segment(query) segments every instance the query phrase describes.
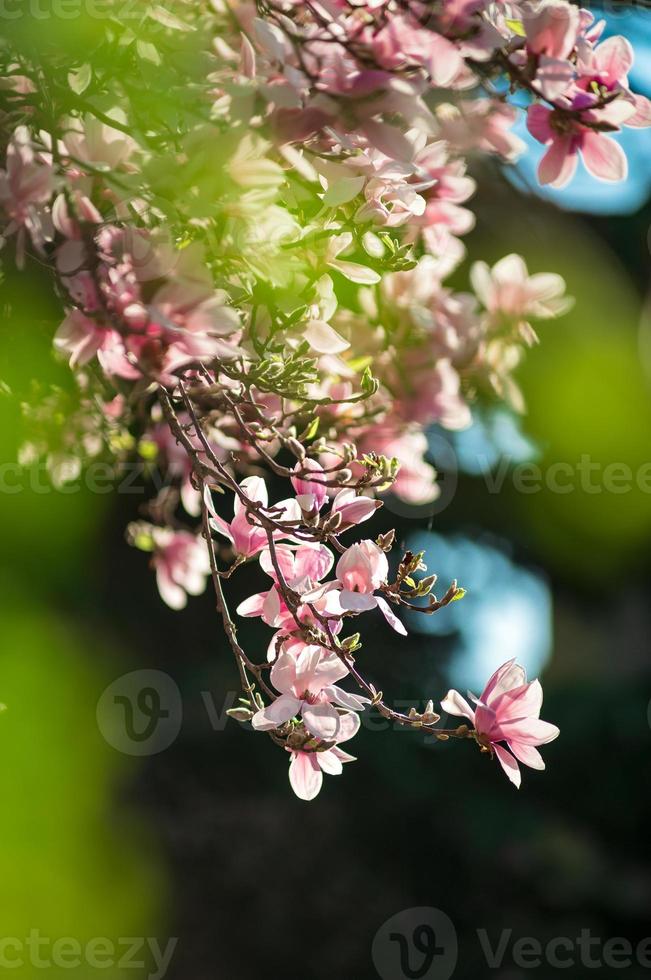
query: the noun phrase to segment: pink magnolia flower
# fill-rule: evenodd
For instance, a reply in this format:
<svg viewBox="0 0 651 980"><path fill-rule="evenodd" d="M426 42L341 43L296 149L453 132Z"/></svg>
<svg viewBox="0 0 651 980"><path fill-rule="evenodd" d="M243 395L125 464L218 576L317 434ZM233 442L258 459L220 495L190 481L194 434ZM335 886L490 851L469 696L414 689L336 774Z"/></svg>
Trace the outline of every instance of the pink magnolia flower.
<svg viewBox="0 0 651 980"><path fill-rule="evenodd" d="M155 570L158 588L161 597L170 608L177 610L186 607L188 595L199 595L204 591L210 570L209 558L205 544L201 538L187 531L177 531L170 528L152 527L151 532L153 547L152 563Z"/></svg>
<svg viewBox="0 0 651 980"><path fill-rule="evenodd" d="M534 138L548 147L539 164L538 177L540 183L559 188L566 186L575 174L580 151L587 170L595 177L608 181L619 181L626 178L628 171L626 156L620 145L609 136L584 124L590 122L598 125L606 123L616 130L636 113L635 106L620 99L597 111L590 111L595 102L595 97L581 92L570 101L566 100L566 110L581 110L580 118L569 115L561 109L550 109L539 104L530 106L527 113L527 127Z"/></svg>
<svg viewBox="0 0 651 980"><path fill-rule="evenodd" d="M355 757L339 748L340 744L354 737L360 726L359 716L353 712L341 716L339 729L336 738L321 744L318 739L313 739L304 750L290 750L291 758L289 770L289 779L293 790L300 799L307 801L314 799L320 791L323 781L323 772L333 776L341 774L344 763L355 761Z"/></svg>
<svg viewBox="0 0 651 980"><path fill-rule="evenodd" d="M389 567L385 553L373 541L366 539L349 547L339 560L336 567L337 580L303 596L303 602L330 596L330 609L343 614L349 611L356 614L376 608L380 610L391 627L402 635L407 635L407 631L384 598L374 593L387 581Z"/></svg>
<svg viewBox="0 0 651 980"><path fill-rule="evenodd" d="M366 203L360 206L355 215L355 219L360 222L370 221L385 227L398 227L424 214L426 203L424 197L417 193L416 188L407 183L400 177L378 176L369 180L364 189Z"/></svg>
<svg viewBox="0 0 651 980"><path fill-rule="evenodd" d="M511 321L522 331L526 340L535 340L535 335L527 321L529 317L544 319L560 316L571 308L573 300L565 295L566 283L558 274L542 273L529 276L527 267L522 257L512 253L499 261L491 270L485 262L475 262L471 270L471 279L474 290L490 315L491 325L498 327L505 321Z"/></svg>
<svg viewBox="0 0 651 980"><path fill-rule="evenodd" d="M634 63L634 53L630 42L622 36L615 36L607 39L594 48L589 44L580 45L577 67L580 76L577 82L578 87L587 92L594 93L595 89L604 94L620 92L623 98L633 106L633 111L625 121L626 127L641 128L651 126L651 101L644 96L632 93L629 84L628 74Z"/></svg>
<svg viewBox="0 0 651 980"><path fill-rule="evenodd" d="M284 544L276 545L275 552L279 567L286 583L298 595L313 593L321 580L328 574L334 562L332 552L323 544L306 543L299 546ZM265 548L260 555L260 566L274 581L274 586L269 590L255 595L243 601L237 608L237 613L244 617L261 617L266 624L280 630L292 630L295 626L295 621L280 592L277 583L278 577L269 550ZM314 606L324 613L328 605L327 597L319 590L314 599ZM310 622L313 618L311 611L305 606L300 609L299 619L304 622Z"/></svg>
<svg viewBox="0 0 651 980"><path fill-rule="evenodd" d="M522 780L517 760L534 769L543 770L545 765L536 747L548 743L559 736L559 728L539 719L543 697L542 688L538 680L527 683L525 670L512 659L499 668L491 677L479 698L470 695L476 706L474 711L465 699L455 690L451 690L441 703L444 710L450 714L467 718L475 727L478 742L497 756L499 762L511 782L519 788Z"/></svg>
<svg viewBox="0 0 651 980"><path fill-rule="evenodd" d="M253 716L252 725L257 730L271 730L299 715L309 733L320 739L328 740L336 738L340 728L341 715L334 704L353 711L361 711L370 700L346 692L337 686L335 682L348 675L348 671L340 659L318 646L305 646L297 656L287 652L281 653L271 670L270 678L274 687L281 692L281 696Z"/></svg>

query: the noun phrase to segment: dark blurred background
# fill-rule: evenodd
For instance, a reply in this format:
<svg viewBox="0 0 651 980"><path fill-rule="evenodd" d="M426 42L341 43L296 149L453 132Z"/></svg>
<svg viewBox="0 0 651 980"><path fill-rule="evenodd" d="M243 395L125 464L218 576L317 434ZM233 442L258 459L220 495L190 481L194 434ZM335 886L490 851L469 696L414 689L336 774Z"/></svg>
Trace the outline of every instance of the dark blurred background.
<svg viewBox="0 0 651 980"><path fill-rule="evenodd" d="M418 705L452 685L477 692L497 665L514 656L545 684L544 718L561 727L560 739L543 749L548 772L524 771L520 793L470 744L430 744L416 733L390 730L371 717L353 744L359 761L326 782L316 802L304 804L289 791L286 760L272 743L235 723L214 722L231 704L237 676L208 592L177 614L162 605L145 557L123 543L124 524L138 517L143 495L52 491L42 477L20 478L5 468L0 502L1 564L0 699L9 706L0 719L4 798L0 818L4 854L0 910L3 936L96 937L179 937L167 976L172 980L296 975L320 979L408 976L374 938L388 918L421 906L445 911L456 931L460 955L453 975L445 958L427 974L417 972L423 955L413 952L411 975L464 980L557 975L553 962L527 969L513 961L512 941L590 935L601 940L564 972L574 978L613 970L600 959L602 943L621 936L633 944L651 934L651 869L648 862L651 664L651 330L649 296L650 133L628 131L631 174L625 185L611 188L582 174L569 191L533 194L531 160L507 176L490 166L478 171L477 228L467 239L469 257L493 261L513 250L524 255L531 271L560 271L577 301L570 315L542 326L540 347L530 352L517 375L528 405L525 417L482 407L472 430L457 437L432 432L432 456L442 475L442 501L417 514L389 500L370 531L396 526L400 543L428 551L429 569L468 588L466 599L432 619L413 616L405 640L372 615L362 658L366 673L391 698ZM25 322L4 321L1 330L2 377L12 394L0 393L2 461L14 461L22 436L17 400L30 397L30 379L67 384L49 349L57 314L47 279L14 277L7 268L5 302L20 300ZM184 711L180 734L164 752L133 759L106 743L96 722L97 701L108 684L131 670L165 670L179 687ZM650 88L651 51L645 10L611 15L608 30L633 38L638 58L637 89ZM503 930L512 930L502 964L491 969L477 937L482 928L496 947ZM263 580L254 566L227 585L233 606ZM269 630L245 620L240 631L246 646L264 658ZM141 970L109 965L103 976L148 976L151 962ZM625 977L647 976L651 960L634 956ZM533 464L535 490L523 493L522 466ZM42 976L42 970L26 963L14 976ZM417 913L406 918L407 940L420 921ZM53 976L94 971L50 967ZM455 276L458 289L467 284L468 264Z"/></svg>

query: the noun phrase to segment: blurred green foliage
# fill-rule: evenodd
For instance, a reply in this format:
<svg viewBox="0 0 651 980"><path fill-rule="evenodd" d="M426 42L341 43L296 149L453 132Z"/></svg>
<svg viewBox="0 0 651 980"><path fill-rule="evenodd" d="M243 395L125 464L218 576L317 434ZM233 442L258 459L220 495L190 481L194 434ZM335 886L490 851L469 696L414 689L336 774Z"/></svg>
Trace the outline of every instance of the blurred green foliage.
<svg viewBox="0 0 651 980"><path fill-rule="evenodd" d="M625 572L644 554L651 527L651 385L641 360L638 339L641 305L628 273L607 245L574 219L549 209L541 216L517 212L514 219L505 218L490 237L476 243L476 252L497 256L516 250L523 254L532 273L552 269L561 271L577 304L564 318L541 326L541 345L528 353L518 373L528 407L522 428L535 439L541 451L542 486L538 492L520 492L507 480L504 486L508 508L549 568L575 575L588 585Z"/></svg>
<svg viewBox="0 0 651 980"><path fill-rule="evenodd" d="M150 845L144 846L144 831L135 812L115 804L116 789L133 773L132 763L104 743L95 720L96 701L107 684L121 667L104 629L100 638L87 621L83 629L56 608L62 602L83 604L87 570L93 561L107 498L80 492L66 496L44 486L44 475L39 473L40 492L30 489L28 475L20 492L5 492L19 483L14 468L20 436L20 416L14 398L0 397L0 462L11 467L11 479L4 468L0 498L0 699L8 708L0 717L3 768L0 837L3 843L3 886L0 893L1 936L25 943L33 929L53 941L70 936L84 945L94 937L155 936L166 888L164 870ZM46 302L38 280L24 280L21 321L5 322L0 330L0 358L4 383L17 397L23 395L31 377L40 377L45 384L60 380L51 354ZM11 970L17 978L43 975L24 950L25 966ZM70 975L70 970L51 966L47 976ZM117 968L101 970L107 979L123 975ZM4 298L13 286L4 284Z"/></svg>

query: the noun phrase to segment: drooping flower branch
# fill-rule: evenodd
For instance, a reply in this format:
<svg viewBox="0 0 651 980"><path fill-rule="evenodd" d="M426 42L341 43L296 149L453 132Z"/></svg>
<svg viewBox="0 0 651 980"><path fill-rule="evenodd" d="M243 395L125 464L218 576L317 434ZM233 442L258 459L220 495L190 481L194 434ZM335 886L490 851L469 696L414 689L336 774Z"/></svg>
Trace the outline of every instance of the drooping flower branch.
<svg viewBox="0 0 651 980"><path fill-rule="evenodd" d="M529 131L547 148L539 168L540 182L561 185L572 177L580 153L592 173L605 180L624 178L626 161L611 132L651 123L650 103L629 89L632 52L625 38L601 39L603 25L564 0L488 4L485 0L333 0L240 2L144 7L136 22L121 22L119 6L94 27L95 47L81 61L48 44L0 46L0 122L5 163L0 175L3 253L20 268L46 269L63 311L53 345L74 371L76 393L47 392L25 410L33 433L20 454L26 463L44 456L55 481L64 482L98 454L135 456L166 474L143 519L128 528L129 543L149 553L162 599L179 610L212 579L219 614L239 671L243 704L233 712L289 752L291 786L307 800L352 757L339 747L357 732L360 714L370 703L386 718L443 739L472 739L519 783L517 761L540 768L536 748L558 732L539 720L541 693L513 663L501 667L473 708L452 691L442 704L467 722L444 730L431 698L424 712L399 713L367 677L361 634L343 635L350 621L378 609L394 631L404 634L401 609L429 616L464 594L454 581L438 598L422 556L406 553L390 564L394 536L362 537L358 527L372 517L388 490L409 503L431 503L439 492L427 451L426 429L435 422L451 431L470 425L474 402L497 398L523 408L512 371L536 338L534 321L559 316L571 306L560 275L529 272L521 258L511 254L491 268L479 260L470 267L471 292L458 293L444 283L466 255L461 239L474 225L469 162L479 153L512 163L524 146L510 131L518 111L511 94L525 98ZM251 657L239 643L235 615L259 617L273 630L266 661ZM227 581L246 562L257 562L267 586L230 613ZM270 503L264 471L287 480L287 498ZM156 97L148 97L144 78L156 78ZM356 691L338 686L347 677Z"/></svg>

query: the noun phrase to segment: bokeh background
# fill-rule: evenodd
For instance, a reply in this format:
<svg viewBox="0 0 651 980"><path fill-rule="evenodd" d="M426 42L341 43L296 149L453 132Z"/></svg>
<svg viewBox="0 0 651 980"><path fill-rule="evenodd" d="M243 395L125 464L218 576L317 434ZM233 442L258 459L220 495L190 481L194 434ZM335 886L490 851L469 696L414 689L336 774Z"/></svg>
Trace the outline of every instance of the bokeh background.
<svg viewBox="0 0 651 980"><path fill-rule="evenodd" d="M477 690L496 666L514 656L545 683L544 717L561 727L561 738L544 749L547 773L526 772L519 794L470 744L429 744L420 736L368 723L354 743L359 762L326 784L316 803L303 804L288 790L286 761L274 746L232 722L215 732L204 699L207 691L221 713L236 675L208 593L179 615L161 605L145 557L124 544L122 528L139 514L142 495L54 491L34 474L14 493L15 471L4 471L0 503L0 698L9 708L0 718L2 768L0 932L24 940L34 928L51 937L178 937L169 980L249 979L289 974L319 979L377 977L371 954L373 938L389 916L425 905L446 911L458 933L458 980L528 976L506 957L502 968L489 971L475 935L479 927L498 939L501 929L540 940L581 934L636 941L651 934L651 871L648 861L651 664L651 308L648 301L651 133L629 130L625 140L632 171L625 185L609 187L582 173L568 191L540 193L532 181L539 146L513 172L485 164L478 169L477 228L467 239L469 255L493 261L513 250L524 255L531 271L562 271L577 302L572 313L541 328L541 346L530 353L518 374L528 411L521 420L506 411L479 410L474 428L455 438L432 431L432 457L442 473L442 503L416 515L390 500L372 530L396 526L401 543L428 551L430 570L469 589L463 602L431 619L412 617L409 639L397 638L380 618L370 624L363 663L377 686L412 704L451 685ZM8 269L0 305L19 303L25 321L3 320L1 331L0 449L2 461L14 461L22 437L19 401L30 397L31 378L66 385L66 372L52 360L50 342L57 315L47 279L14 277ZM153 667L171 674L183 697L183 722L179 736L167 750L145 759L131 758L107 744L96 723L97 701L108 684L126 672ZM651 44L647 10L611 10L608 31L631 36L639 57L633 83L651 97ZM537 493L518 490L518 466L537 464L544 480ZM247 568L228 590L234 604L256 586L257 570ZM241 636L263 656L267 631L246 621ZM629 468L633 486L624 478L604 481L604 470L614 463ZM576 467L586 459L597 466L587 490ZM145 970L106 968L103 976L148 976ZM545 477L558 462L557 479L564 491L555 493ZM580 978L596 971L578 963L567 975ZM15 977L43 976L43 971L26 964ZM638 964L622 972L633 979L649 972ZM457 273L455 286L467 284L467 264ZM50 968L51 976L93 973ZM548 964L533 974L556 975Z"/></svg>

